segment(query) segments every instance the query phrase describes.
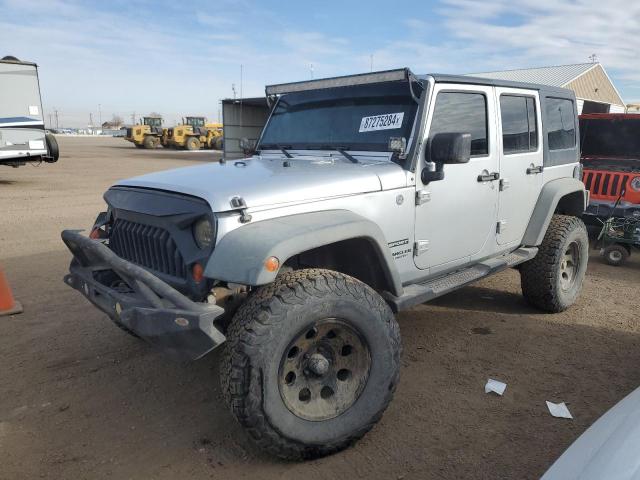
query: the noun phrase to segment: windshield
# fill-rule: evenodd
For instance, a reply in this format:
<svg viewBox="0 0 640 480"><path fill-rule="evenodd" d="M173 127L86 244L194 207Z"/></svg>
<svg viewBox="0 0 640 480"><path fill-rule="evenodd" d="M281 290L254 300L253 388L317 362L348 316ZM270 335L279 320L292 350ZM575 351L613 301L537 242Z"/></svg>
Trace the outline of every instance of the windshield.
<svg viewBox="0 0 640 480"><path fill-rule="evenodd" d="M186 124L190 125L195 128L204 126L205 122L204 118L200 117L187 117L186 122Z"/></svg>
<svg viewBox="0 0 640 480"><path fill-rule="evenodd" d="M404 82L385 83L309 91L286 94L280 98L263 133L260 144L261 148L271 148L285 146L291 149L339 149L377 151L388 151L389 137L404 137L408 142L413 126L418 106L410 93L408 83ZM413 90L419 95L421 86Z"/></svg>
<svg viewBox="0 0 640 480"><path fill-rule="evenodd" d="M157 126L157 127L161 126L162 121L161 118L149 117L145 117L144 122L145 125L152 126Z"/></svg>

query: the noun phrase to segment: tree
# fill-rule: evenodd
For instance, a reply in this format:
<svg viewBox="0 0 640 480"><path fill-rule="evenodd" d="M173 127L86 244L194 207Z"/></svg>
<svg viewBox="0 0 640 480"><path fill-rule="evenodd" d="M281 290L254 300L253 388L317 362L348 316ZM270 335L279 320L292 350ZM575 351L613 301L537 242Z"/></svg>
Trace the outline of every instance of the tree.
<svg viewBox="0 0 640 480"><path fill-rule="evenodd" d="M113 114L112 118L110 123L115 127L119 127L118 128L123 125L123 120L119 115L115 114Z"/></svg>

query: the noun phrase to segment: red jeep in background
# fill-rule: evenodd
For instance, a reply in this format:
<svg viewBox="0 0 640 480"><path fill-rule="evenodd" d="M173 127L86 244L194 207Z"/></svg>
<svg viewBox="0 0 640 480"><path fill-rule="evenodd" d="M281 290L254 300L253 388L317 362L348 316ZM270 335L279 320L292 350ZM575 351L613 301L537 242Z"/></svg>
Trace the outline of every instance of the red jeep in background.
<svg viewBox="0 0 640 480"><path fill-rule="evenodd" d="M640 214L640 114L586 114L580 116L581 160L583 167L583 181L590 194L590 201L583 218L588 225L600 228L601 224L596 218L604 220L610 216L625 217Z"/></svg>

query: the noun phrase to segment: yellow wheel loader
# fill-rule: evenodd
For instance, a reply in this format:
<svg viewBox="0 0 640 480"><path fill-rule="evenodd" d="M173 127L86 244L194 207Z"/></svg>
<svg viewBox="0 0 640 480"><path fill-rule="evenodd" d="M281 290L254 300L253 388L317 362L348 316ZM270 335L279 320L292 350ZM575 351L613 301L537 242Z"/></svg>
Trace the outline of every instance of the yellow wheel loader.
<svg viewBox="0 0 640 480"><path fill-rule="evenodd" d="M127 127L125 139L131 142L138 148L154 149L161 145L166 146L167 129L162 127L162 118L155 116L149 116L147 117L143 117L143 122L140 124Z"/></svg>
<svg viewBox="0 0 640 480"><path fill-rule="evenodd" d="M183 119L182 124L170 129L167 138L167 144L173 147L190 150L198 150L202 148L213 149L222 149L223 128L221 123L207 123L205 117L187 117Z"/></svg>

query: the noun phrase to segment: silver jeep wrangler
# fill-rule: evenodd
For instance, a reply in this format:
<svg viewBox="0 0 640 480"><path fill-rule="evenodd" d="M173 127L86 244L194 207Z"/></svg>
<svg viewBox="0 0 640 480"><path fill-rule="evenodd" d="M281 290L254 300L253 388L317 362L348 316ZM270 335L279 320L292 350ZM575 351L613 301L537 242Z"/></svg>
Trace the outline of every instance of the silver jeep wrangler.
<svg viewBox="0 0 640 480"><path fill-rule="evenodd" d="M150 174L120 182L105 193L108 210L100 214L88 238L69 229L61 235L74 257L65 280L125 330L182 359L198 359L226 341L221 372L222 389L232 412L259 446L280 457L297 459L321 456L343 449L364 435L382 416L398 383L401 351L400 331L393 314L432 299L512 266L519 269L523 294L531 304L547 312L562 312L576 301L584 278L588 260L588 237L580 217L588 200L580 173L576 103L571 90L461 76L433 75L417 76L405 69L271 86L265 90L272 109L252 157Z"/></svg>

